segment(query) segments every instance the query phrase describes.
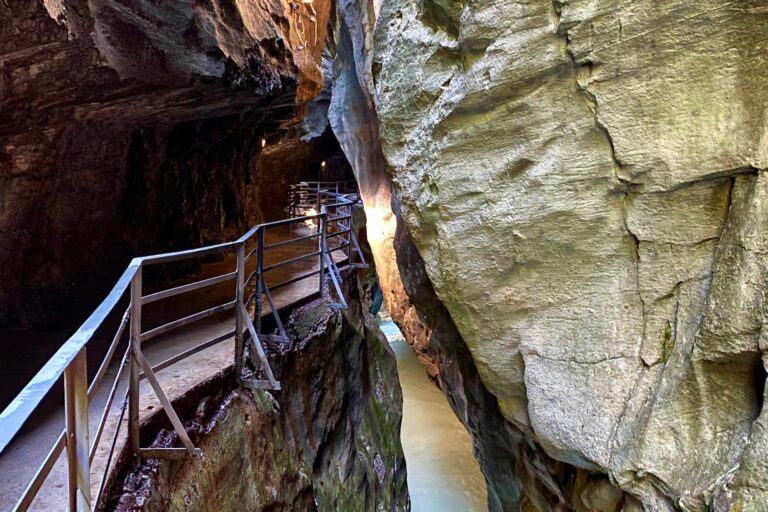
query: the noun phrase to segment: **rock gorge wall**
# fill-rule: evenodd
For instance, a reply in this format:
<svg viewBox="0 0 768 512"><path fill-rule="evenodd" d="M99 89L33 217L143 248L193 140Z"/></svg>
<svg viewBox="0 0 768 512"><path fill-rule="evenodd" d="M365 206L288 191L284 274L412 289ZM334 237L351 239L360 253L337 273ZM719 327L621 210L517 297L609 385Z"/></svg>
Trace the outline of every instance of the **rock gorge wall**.
<svg viewBox="0 0 768 512"><path fill-rule="evenodd" d="M348 272L345 286L350 308L333 312L325 301L315 301L292 312L287 324L291 343L275 342L267 348L282 389L277 392L233 390L231 367L223 377L195 393L204 397L188 400L187 425L195 443L206 452L205 459L178 462L149 460L114 486L105 510L184 511L191 510L244 511L409 511L404 460L399 438L402 404L395 357L369 311L368 277L360 281ZM178 440L168 430L161 430L153 442L160 447ZM151 424L144 434L151 434Z"/></svg>
<svg viewBox="0 0 768 512"><path fill-rule="evenodd" d="M63 304L91 292L98 296L131 256L218 241L264 215L277 216L254 206L256 199L283 196L286 182L295 181L295 166L283 173L265 174L260 161L262 136L273 136L282 125L302 118L307 103L322 89L323 79L319 64L331 11L331 0L315 0L316 23L310 23L307 9L294 10L282 0L254 3L229 0L167 2L96 0L11 0L0 3L0 240L0 328L38 321Z"/></svg>
<svg viewBox="0 0 768 512"><path fill-rule="evenodd" d="M356 173L366 210L368 236L387 307L413 347L428 373L445 392L454 411L472 435L475 453L487 478L489 510L555 510L579 499L580 492L599 496L606 486L604 481L553 459L506 420L500 412L496 399L483 384L471 355L449 314L436 295L418 251L402 221L397 198L381 150L371 77L373 31L378 6L371 2L342 2L338 4L337 46L333 85L333 95L329 111L330 122ZM559 483L566 488L575 478L577 482L568 493L561 491Z"/></svg>
<svg viewBox="0 0 768 512"><path fill-rule="evenodd" d="M439 367L443 381L462 381L444 368L460 354L459 339L471 357L458 372L476 367L481 385L497 402L506 433L496 443L509 449L492 453L484 440L488 419L469 409L463 409L491 490L506 478L518 488L490 505L495 510L764 510L768 475L764 403L765 292L767 283L766 160L768 10L763 2L609 2L605 1L533 2L384 0L375 26L369 14L365 37L358 37L357 77L375 108L386 170L396 190L395 205L425 267L424 287L409 290L425 332L405 331ZM419 280L417 258L400 248L400 277L406 288ZM456 328L456 345L434 337L442 305ZM454 403L464 401L457 387L445 386ZM492 466L485 460L501 460L513 453L514 464ZM440 302L429 304L432 289Z"/></svg>
<svg viewBox="0 0 768 512"><path fill-rule="evenodd" d="M768 500L768 428L763 410L765 378L766 202L768 9L762 1L592 0L510 2L495 0L338 0L330 122L357 174L368 215L369 236L388 307L470 431L488 483L491 510L663 511L668 510L760 510ZM294 141L262 151L258 139L302 118L306 103L323 88L320 63L332 7L330 0L314 0L317 25L283 1L1 0L0 15L0 240L0 325L28 321L119 268L128 256L215 241L271 213L243 205L275 196L293 177L288 170L275 184L269 173L297 149ZM231 404L275 422L268 408L232 396Z"/></svg>
<svg viewBox="0 0 768 512"><path fill-rule="evenodd" d="M397 201L381 150L371 77L372 36L376 18L376 7L373 2L340 1L337 5L336 50L334 61L332 96L328 112L329 121L355 172L364 203L367 222L367 236L387 308L403 331L430 375L446 390L453 409L472 434L476 453L487 477L489 504L493 510L509 510L519 501L521 484L513 470L516 459L513 451L521 447L519 435L514 439L508 434L494 398L482 385L467 349L445 309L437 298L424 270L424 266L397 211Z"/></svg>

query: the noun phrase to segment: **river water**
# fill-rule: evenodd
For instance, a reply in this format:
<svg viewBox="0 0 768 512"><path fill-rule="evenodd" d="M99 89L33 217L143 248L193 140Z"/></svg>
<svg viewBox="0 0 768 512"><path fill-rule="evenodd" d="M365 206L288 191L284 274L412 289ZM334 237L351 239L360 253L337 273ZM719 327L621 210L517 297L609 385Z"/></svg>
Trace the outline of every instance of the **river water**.
<svg viewBox="0 0 768 512"><path fill-rule="evenodd" d="M473 454L470 436L451 409L444 394L430 381L414 353L397 327L385 311L379 314L379 323L397 357L398 371L404 399L403 421L401 435L408 470L408 484L413 512L487 512L486 483Z"/></svg>

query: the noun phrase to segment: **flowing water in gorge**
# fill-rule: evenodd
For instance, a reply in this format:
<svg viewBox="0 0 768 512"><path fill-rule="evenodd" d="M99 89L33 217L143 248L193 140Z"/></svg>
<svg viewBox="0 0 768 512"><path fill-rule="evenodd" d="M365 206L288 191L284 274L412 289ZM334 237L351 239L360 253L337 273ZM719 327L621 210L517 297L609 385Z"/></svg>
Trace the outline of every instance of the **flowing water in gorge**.
<svg viewBox="0 0 768 512"><path fill-rule="evenodd" d="M407 465L409 489L413 512L482 512L487 510L486 483L472 452L472 443L468 433L450 408L444 395L429 379L414 353L405 341L403 336L388 314L383 311L379 316L379 323L397 357L398 372L404 399L403 421L401 434Z"/></svg>

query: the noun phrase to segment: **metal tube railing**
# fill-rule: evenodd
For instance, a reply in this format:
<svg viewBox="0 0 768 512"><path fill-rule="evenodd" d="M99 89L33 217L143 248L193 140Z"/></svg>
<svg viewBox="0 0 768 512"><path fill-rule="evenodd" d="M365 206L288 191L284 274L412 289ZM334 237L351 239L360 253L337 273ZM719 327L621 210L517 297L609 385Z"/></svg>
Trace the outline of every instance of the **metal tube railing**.
<svg viewBox="0 0 768 512"><path fill-rule="evenodd" d="M0 453L4 451L58 380L63 377L66 427L15 506L14 511L24 511L28 509L62 452L66 451L68 474L67 500L70 510L89 511L101 500L127 404L128 422L126 438L129 459L135 467L144 458L178 458L185 455L199 457L201 453L192 443L155 373L227 339L235 338L235 373L239 384L256 389L280 389L262 346L262 317L265 299L271 311L282 340L287 336L270 291L319 275L319 291L322 298L331 285L339 300L333 307L344 307L346 303L340 289L341 275L332 253L352 245L352 206L357 200L354 194L344 194L348 185L335 184L332 192L325 191L323 182L307 182L319 209L315 213L254 226L238 240L195 249L136 258L131 262L108 295L73 336L69 338L0 415ZM143 267L194 259L231 250L236 250L235 271L143 295ZM142 349L142 343L213 315L234 309L234 330L184 350L151 367ZM171 321L146 331L142 331L142 309L149 304L234 280L233 300ZM185 448L142 448L140 444L139 385L144 378L148 381ZM86 347L126 295L130 303L90 386L88 386ZM107 462L96 496L91 495L91 466L125 372L127 376L126 396L112 438ZM89 403L105 375L126 329L128 333L128 347L119 366L96 427L93 443L89 444ZM318 238L317 251L265 265L265 251ZM271 228L303 224L310 221L318 223L318 233L266 244L266 231ZM269 286L265 278L266 272L317 257L317 269ZM243 371L249 361L260 368L266 377L263 381L245 379ZM245 271L248 258L255 254L257 259L254 272L246 280ZM246 285L256 277L255 290L246 303ZM245 306L254 298L256 314L252 320ZM246 257L246 243L255 238L255 246ZM361 263L353 264L349 250L348 263L354 267L365 265L360 252ZM329 241L338 237L342 243L329 247ZM329 233L335 224L340 226L340 231Z"/></svg>
<svg viewBox="0 0 768 512"><path fill-rule="evenodd" d="M210 286L235 279L237 272L230 273L203 280L177 287L166 290L142 297L142 304L145 305L161 300L202 288Z"/></svg>

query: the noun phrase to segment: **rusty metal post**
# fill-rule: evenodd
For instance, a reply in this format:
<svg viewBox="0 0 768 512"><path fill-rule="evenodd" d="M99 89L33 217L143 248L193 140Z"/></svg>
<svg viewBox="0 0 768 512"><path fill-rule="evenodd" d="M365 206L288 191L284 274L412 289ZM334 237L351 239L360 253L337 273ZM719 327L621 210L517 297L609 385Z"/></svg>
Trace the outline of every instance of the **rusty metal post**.
<svg viewBox="0 0 768 512"><path fill-rule="evenodd" d="M237 247L237 265L236 270L237 274L236 281L236 303L235 312L236 316L235 335L235 359L234 364L236 381L240 383L242 376L242 369L244 349L243 331L244 329L244 320L239 305L244 303L244 298L245 286L244 282L245 260L245 241Z"/></svg>
<svg viewBox="0 0 768 512"><path fill-rule="evenodd" d="M66 368L64 374L65 398L66 433L66 453L68 465L68 484L69 510L75 512L90 512L91 506L88 411L86 351L84 347Z"/></svg>
<svg viewBox="0 0 768 512"><path fill-rule="evenodd" d="M136 355L141 349L141 321L142 269L140 265L131 281L130 296L130 334L129 349L130 353L129 378L128 444L133 465L137 467L140 463L139 403L140 368Z"/></svg>

